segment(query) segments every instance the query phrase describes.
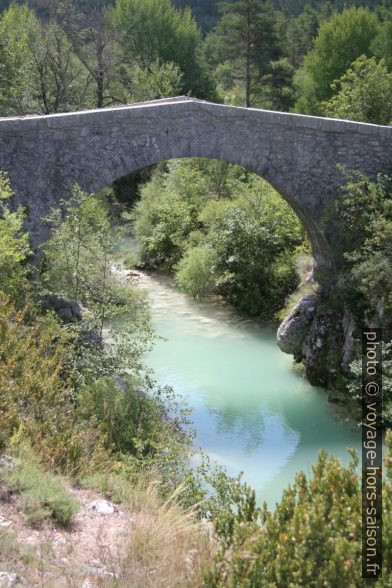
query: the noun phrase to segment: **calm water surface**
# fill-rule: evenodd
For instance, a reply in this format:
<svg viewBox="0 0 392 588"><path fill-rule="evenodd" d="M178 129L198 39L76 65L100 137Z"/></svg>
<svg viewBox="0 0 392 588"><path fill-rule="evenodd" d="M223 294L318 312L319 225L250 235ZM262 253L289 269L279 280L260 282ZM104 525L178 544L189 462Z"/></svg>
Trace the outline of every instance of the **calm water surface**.
<svg viewBox="0 0 392 588"><path fill-rule="evenodd" d="M236 475L243 470L245 480L255 488L259 501L266 500L271 507L280 498L282 491L294 478L295 472L302 470L309 472L320 448L333 452L346 463L349 459L346 447L360 448L360 433L356 426L337 417L335 408L327 403L325 393L311 385L293 369L292 358L282 353L276 345L274 332L240 316L230 309L219 304L196 302L180 292L167 278L142 273L139 284L148 289L152 307L153 321L156 332L166 339L158 342L147 358L148 365L153 368L160 383L173 386L178 395L182 395L193 409L192 419L196 430L196 443L214 460L225 467L229 474Z"/></svg>

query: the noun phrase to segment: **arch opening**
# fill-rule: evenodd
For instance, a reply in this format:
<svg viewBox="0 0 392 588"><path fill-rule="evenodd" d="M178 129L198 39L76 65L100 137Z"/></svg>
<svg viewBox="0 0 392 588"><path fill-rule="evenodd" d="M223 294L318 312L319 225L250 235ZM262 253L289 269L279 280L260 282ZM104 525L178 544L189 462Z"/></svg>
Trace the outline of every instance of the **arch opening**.
<svg viewBox="0 0 392 588"><path fill-rule="evenodd" d="M260 300L263 299L263 275L267 281L267 268L276 274L276 290L285 294L276 293L277 304L274 313L283 309L288 298L298 286L306 280L306 294L316 293L317 287L313 278L314 263L308 245L310 239L303 222L290 205L267 181L248 169L216 158L177 158L159 163L148 182L142 182L141 199L135 204L136 234L142 246L142 263L149 269L165 268L176 274L184 291L198 297L201 291L191 282L195 277L190 268L198 264L198 271L209 284L209 271L214 274L214 283L219 285L217 292L225 292L230 301L251 314L260 314L260 308L252 298L257 296L255 289L261 289ZM301 253L307 260L298 273L299 264L296 259ZM243 304L238 301L240 289L248 302ZM237 289L229 285L230 279L241 284ZM135 197L135 185L131 177L132 201ZM272 285L266 284L265 293L272 289ZM299 272L301 280L296 281Z"/></svg>

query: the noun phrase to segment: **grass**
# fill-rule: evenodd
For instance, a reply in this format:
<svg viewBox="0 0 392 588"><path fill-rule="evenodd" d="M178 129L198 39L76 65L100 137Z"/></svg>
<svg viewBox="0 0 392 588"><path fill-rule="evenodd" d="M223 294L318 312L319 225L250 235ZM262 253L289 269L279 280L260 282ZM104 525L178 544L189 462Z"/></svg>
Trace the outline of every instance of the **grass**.
<svg viewBox="0 0 392 588"><path fill-rule="evenodd" d="M212 565L213 554L214 550L211 537L205 524L196 519L195 507L185 510L180 507L177 500L181 489L177 490L166 502L161 502L158 496L157 484L150 484L142 493L138 491L138 503L133 515L132 534L126 550L126 554L121 565L121 578L125 586L132 586L136 588L199 587L203 584L203 572Z"/></svg>
<svg viewBox="0 0 392 588"><path fill-rule="evenodd" d="M178 500L182 491L180 486L167 501L163 501L159 492L159 483L155 481L147 481L142 477L136 482L131 482L121 475L97 473L80 481L81 486L98 490L108 498L124 504L131 513L130 536L121 560L116 563L118 578L114 586L141 588L154 588L199 587L203 585L203 577L205 570L211 567L214 553L214 546L208 527L197 519L196 512L197 505L189 509L181 507Z"/></svg>
<svg viewBox="0 0 392 588"><path fill-rule="evenodd" d="M29 547L18 543L15 533L5 528L0 528L0 563L9 566L20 562L24 564L31 564L37 561L34 551Z"/></svg>
<svg viewBox="0 0 392 588"><path fill-rule="evenodd" d="M41 470L30 449L24 448L19 455L20 463L14 468L10 470L0 471L0 478L15 492L19 494L21 507L26 516L29 523L33 525L38 525L47 520L51 519L65 526L70 524L72 519L79 509L79 504L61 484L57 479Z"/></svg>

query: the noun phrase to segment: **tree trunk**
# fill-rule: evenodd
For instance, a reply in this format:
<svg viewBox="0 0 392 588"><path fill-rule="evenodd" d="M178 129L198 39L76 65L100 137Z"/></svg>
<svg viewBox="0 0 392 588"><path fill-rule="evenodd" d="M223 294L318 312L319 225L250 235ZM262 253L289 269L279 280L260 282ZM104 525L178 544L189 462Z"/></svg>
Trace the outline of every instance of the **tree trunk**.
<svg viewBox="0 0 392 588"><path fill-rule="evenodd" d="M97 108L103 108L104 106L104 76L102 72L98 72L96 79L97 91Z"/></svg>

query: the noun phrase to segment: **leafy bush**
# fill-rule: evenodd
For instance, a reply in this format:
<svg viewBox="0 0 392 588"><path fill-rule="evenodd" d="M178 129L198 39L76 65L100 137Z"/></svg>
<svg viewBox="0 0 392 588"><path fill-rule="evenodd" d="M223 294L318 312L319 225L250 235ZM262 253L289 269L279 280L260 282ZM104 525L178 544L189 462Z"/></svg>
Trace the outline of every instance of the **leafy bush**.
<svg viewBox="0 0 392 588"><path fill-rule="evenodd" d="M182 291L196 298L200 298L205 296L213 290L214 286L214 266L215 258L214 251L204 246L196 246L187 250L176 267L176 279Z"/></svg>
<svg viewBox="0 0 392 588"><path fill-rule="evenodd" d="M222 586L229 588L240 586L255 588L271 586L282 588L289 586L307 586L311 587L328 586L332 588L366 586L366 581L361 579L362 559L361 508L361 487L358 471L358 459L353 452L353 458L347 467L342 466L338 459L321 451L316 465L312 467L312 476L308 477L302 472L297 474L294 484L285 491L274 512L269 512L266 507L252 511L239 509L230 526L230 533L225 533L221 554L216 559L214 568L206 575L206 585L212 587ZM375 586L388 586L392 580L389 564L392 554L390 539L392 531L391 466L391 452L387 461L389 468L383 491L383 526L384 548L383 552L384 570L383 580L376 582ZM390 452L392 447L392 439L389 435Z"/></svg>
<svg viewBox="0 0 392 588"><path fill-rule="evenodd" d="M0 287L2 291L12 297L14 301L19 303L23 302L28 288L27 273L25 262L29 253L29 246L28 235L23 231L24 213L23 209L19 208L16 212L11 212L5 201L12 196L12 192L8 178L3 172L0 172L0 247L1 254L0 259Z"/></svg>
<svg viewBox="0 0 392 588"><path fill-rule="evenodd" d="M105 447L122 458L123 463L138 469L148 469L152 467L158 472L163 475L165 467L173 466L176 461L184 457L191 439L182 429L188 411L175 403L171 389L158 387L147 378L137 377L128 375L120 379L102 378L81 389L78 398L80 419L96 425L105 436Z"/></svg>
<svg viewBox="0 0 392 588"><path fill-rule="evenodd" d="M340 238L334 245L336 255L340 257L340 274L339 285L336 289L336 295L340 296L342 305L348 307L359 322L373 321L384 328L384 335L390 337L392 333L392 189L392 173L379 174L375 183L359 172L352 172L342 169L347 181L342 190L342 196L336 203L330 213L339 229Z"/></svg>
<svg viewBox="0 0 392 588"><path fill-rule="evenodd" d="M67 470L82 467L89 467L94 462L93 455L99 447L99 431L85 425L78 427L75 421L75 408L72 399L72 379L66 378L64 372L67 338L54 321L46 319L27 320L25 311L17 311L7 297L0 293L0 359L1 363L0 378L0 447L3 448L12 442L16 444L26 441L32 444L47 466Z"/></svg>
<svg viewBox="0 0 392 588"><path fill-rule="evenodd" d="M143 262L148 266L176 272L176 278L182 290L198 298L214 292L222 294L243 311L269 318L282 306L286 297L298 284L293 261L298 246L304 243L304 236L298 219L278 194L260 178L238 166L231 165L223 162L198 159L170 162L167 172L161 167L149 183L142 188L140 200L134 208L134 229L140 244Z"/></svg>
<svg viewBox="0 0 392 588"><path fill-rule="evenodd" d="M25 447L19 454L20 462L16 467L10 470L0 471L0 478L7 483L11 489L20 495L22 509L31 524L39 524L48 519L52 519L61 524L65 525L69 525L79 508L79 504L60 483L51 476L43 472L39 466L32 452Z"/></svg>
<svg viewBox="0 0 392 588"><path fill-rule="evenodd" d="M378 124L387 125L392 123L392 103L384 98L392 93L392 75L383 63L377 63L375 59L363 55L354 61L342 77L333 84L336 94L327 102L323 106L325 115L337 118L355 120Z"/></svg>

